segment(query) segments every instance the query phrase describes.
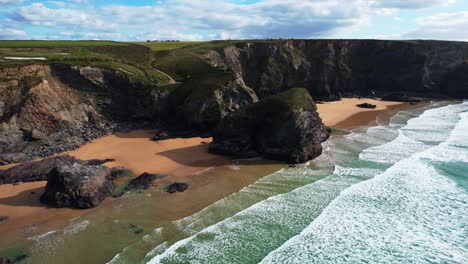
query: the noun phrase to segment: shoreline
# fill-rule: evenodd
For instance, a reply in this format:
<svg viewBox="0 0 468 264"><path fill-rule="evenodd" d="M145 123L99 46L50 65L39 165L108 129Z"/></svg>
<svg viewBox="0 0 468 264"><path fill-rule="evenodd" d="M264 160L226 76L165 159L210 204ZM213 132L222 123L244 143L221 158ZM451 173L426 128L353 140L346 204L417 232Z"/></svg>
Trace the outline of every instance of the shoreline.
<svg viewBox="0 0 468 264"><path fill-rule="evenodd" d="M188 181L195 178L203 178L203 172L215 168L219 168L233 166L230 158L208 153L208 145L212 138L200 138L172 139L160 141L152 141L153 131L145 130L137 130L126 133L117 133L94 140L75 150L64 153L80 159L114 159L116 161L104 164L109 167L122 166L132 171L136 177L144 172L166 175L165 178L155 181L155 186L159 187L165 184L179 180ZM97 207L83 210L64 208L49 208L38 201L46 185L46 180L41 182L0 185L0 216L9 216L8 220L0 224L0 233L4 234L8 233L13 234L21 229L39 224L49 223L50 225L67 222L69 220L97 210L102 206L109 206L116 200L110 197ZM380 115L406 109L410 104L395 102L387 102L365 99L345 98L341 101L318 104L318 111L327 126L346 129L368 125ZM378 105L377 109L365 109L356 107L355 104L366 102ZM205 187L210 184L210 180L202 180ZM195 189L203 186L194 186ZM188 192L192 191L190 187Z"/></svg>

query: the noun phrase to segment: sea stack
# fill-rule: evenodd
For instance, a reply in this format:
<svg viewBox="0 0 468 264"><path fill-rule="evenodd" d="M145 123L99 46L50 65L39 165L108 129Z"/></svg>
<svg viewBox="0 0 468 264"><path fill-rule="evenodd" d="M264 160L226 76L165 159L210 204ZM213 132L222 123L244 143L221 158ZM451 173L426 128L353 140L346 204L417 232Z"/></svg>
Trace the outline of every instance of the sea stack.
<svg viewBox="0 0 468 264"><path fill-rule="evenodd" d="M93 207L97 206L100 202L113 193L114 187L111 181L111 170L101 165L84 165L74 161L64 160L57 160L57 166L48 176L48 180L44 194L40 197L41 202L56 207L71 207L80 209Z"/></svg>
<svg viewBox="0 0 468 264"><path fill-rule="evenodd" d="M210 146L209 150L214 153L246 158L257 156L263 156L267 158L296 164L306 162L315 158L322 153L321 143L329 137L329 133L316 111L316 105L306 89L300 88L293 88L281 93L267 97L259 102L250 105L230 114L223 119L215 130L213 136L213 142Z"/></svg>

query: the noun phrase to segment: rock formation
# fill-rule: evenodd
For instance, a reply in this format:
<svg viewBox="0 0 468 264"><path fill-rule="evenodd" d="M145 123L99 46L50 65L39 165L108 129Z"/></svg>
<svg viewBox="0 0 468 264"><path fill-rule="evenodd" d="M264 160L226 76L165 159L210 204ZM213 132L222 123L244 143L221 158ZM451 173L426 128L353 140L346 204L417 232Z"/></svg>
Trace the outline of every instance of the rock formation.
<svg viewBox="0 0 468 264"><path fill-rule="evenodd" d="M251 157L261 155L267 158L279 160L291 163L302 163L315 158L322 153L321 143L327 139L329 134L318 115L314 101L305 89L295 88L266 98L257 103L250 105L235 112L223 119L215 130L213 136L213 141L210 146L209 150L214 153L243 157Z"/></svg>
<svg viewBox="0 0 468 264"><path fill-rule="evenodd" d="M167 191L168 193L173 194L177 192L183 192L190 186L186 183L173 183L168 186Z"/></svg>
<svg viewBox="0 0 468 264"><path fill-rule="evenodd" d="M183 48L160 54L152 65L159 70L171 75L177 81L164 87L141 80L121 69L102 69L94 66L61 64L2 65L0 72L0 165L44 157L75 148L94 138L108 134L117 129L148 128L157 128L164 132L157 135L156 139L178 136L192 136L209 135L222 119L234 112L260 100L295 87L304 87L316 100L336 100L343 96L375 96L414 102L414 97L438 97L467 98L468 44L461 42L423 41L336 40L277 40L273 41L241 41L210 44L195 52ZM115 56L133 56L129 53L117 52ZM139 56L130 58L134 63L138 63Z"/></svg>
<svg viewBox="0 0 468 264"><path fill-rule="evenodd" d="M58 159L56 168L48 175L48 181L44 193L40 199L41 202L55 207L90 208L97 206L100 202L113 193L114 187L111 181L111 170L105 167L98 165L94 166L90 165L84 165L74 161Z"/></svg>
<svg viewBox="0 0 468 264"><path fill-rule="evenodd" d="M376 107L376 105L367 103L363 103L361 104L357 104L356 106L360 108L373 109L377 108Z"/></svg>
<svg viewBox="0 0 468 264"><path fill-rule="evenodd" d="M67 155L61 155L63 156L51 157L36 161L32 161L24 162L20 164L8 169L4 171L0 171L0 184L9 184L21 182L25 182L44 181L48 179L49 175L53 170L57 168L58 161L66 162L71 163L78 163L82 165L101 165L112 160L94 160L84 161L76 159Z"/></svg>

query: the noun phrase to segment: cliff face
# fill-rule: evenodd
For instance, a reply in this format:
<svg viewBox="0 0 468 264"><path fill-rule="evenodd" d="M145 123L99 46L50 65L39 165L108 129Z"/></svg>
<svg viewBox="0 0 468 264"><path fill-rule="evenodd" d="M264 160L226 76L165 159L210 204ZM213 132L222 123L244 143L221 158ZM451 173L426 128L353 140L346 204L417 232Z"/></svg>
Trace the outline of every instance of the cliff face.
<svg viewBox="0 0 468 264"><path fill-rule="evenodd" d="M208 43L201 46L155 54L156 58L151 67L148 61L138 69L143 69L140 75L122 70L104 69L87 66L73 66L62 64L35 64L0 68L0 164L49 155L74 148L91 139L110 133L115 127L136 128L151 127L155 128L168 127L172 136L198 135L211 132L225 117L269 96L274 95L294 87L303 87L317 100L336 100L343 96L382 96L389 93L402 92L409 95L416 94L428 97L443 96L468 99L468 44L460 42L418 41L323 40L283 40L277 41L247 41L228 43ZM141 80L150 71L171 75L176 80L161 86ZM138 63L139 57L132 56L132 63Z"/></svg>
<svg viewBox="0 0 468 264"><path fill-rule="evenodd" d="M320 155L322 151L321 143L327 139L329 135L317 112L315 103L305 89L294 88L281 93L273 95L230 114L222 120L213 133L213 142L210 146L210 151L215 153L231 155L245 158L249 158L261 155L273 159L294 163L303 163Z"/></svg>
<svg viewBox="0 0 468 264"><path fill-rule="evenodd" d="M116 71L85 67L57 65L29 65L1 69L0 74L0 148L1 160L6 163L37 157L47 156L62 151L74 148L91 139L110 133L117 123L127 121L138 122L142 120L152 120L156 111L154 106L160 95L144 88L136 82L132 82L123 74ZM7 153L16 155L5 155Z"/></svg>
<svg viewBox="0 0 468 264"><path fill-rule="evenodd" d="M420 93L425 96L445 95L465 99L468 95L468 89L460 89L465 85L459 72L463 70L468 59L468 44L459 42L419 41L412 42L406 41L336 40L290 40L284 41L241 43L228 47L216 49L210 52L209 57L215 65L235 69L242 77L246 85L254 90L260 98L294 87L305 87L314 98L324 100L333 100L352 95L365 96L370 95L374 92L378 95L393 92ZM449 81L449 76L458 76L456 81Z"/></svg>

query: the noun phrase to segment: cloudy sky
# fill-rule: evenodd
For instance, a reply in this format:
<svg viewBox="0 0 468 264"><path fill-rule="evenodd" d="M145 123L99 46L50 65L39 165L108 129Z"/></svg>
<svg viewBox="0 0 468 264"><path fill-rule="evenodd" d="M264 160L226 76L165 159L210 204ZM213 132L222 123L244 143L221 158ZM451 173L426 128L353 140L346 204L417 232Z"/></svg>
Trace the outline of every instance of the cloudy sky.
<svg viewBox="0 0 468 264"><path fill-rule="evenodd" d="M468 0L462 0L156 0L67 0L47 1L25 0L0 0L0 39L95 39L132 40L164 40L168 39L191 40L272 38L352 38L468 40Z"/></svg>

